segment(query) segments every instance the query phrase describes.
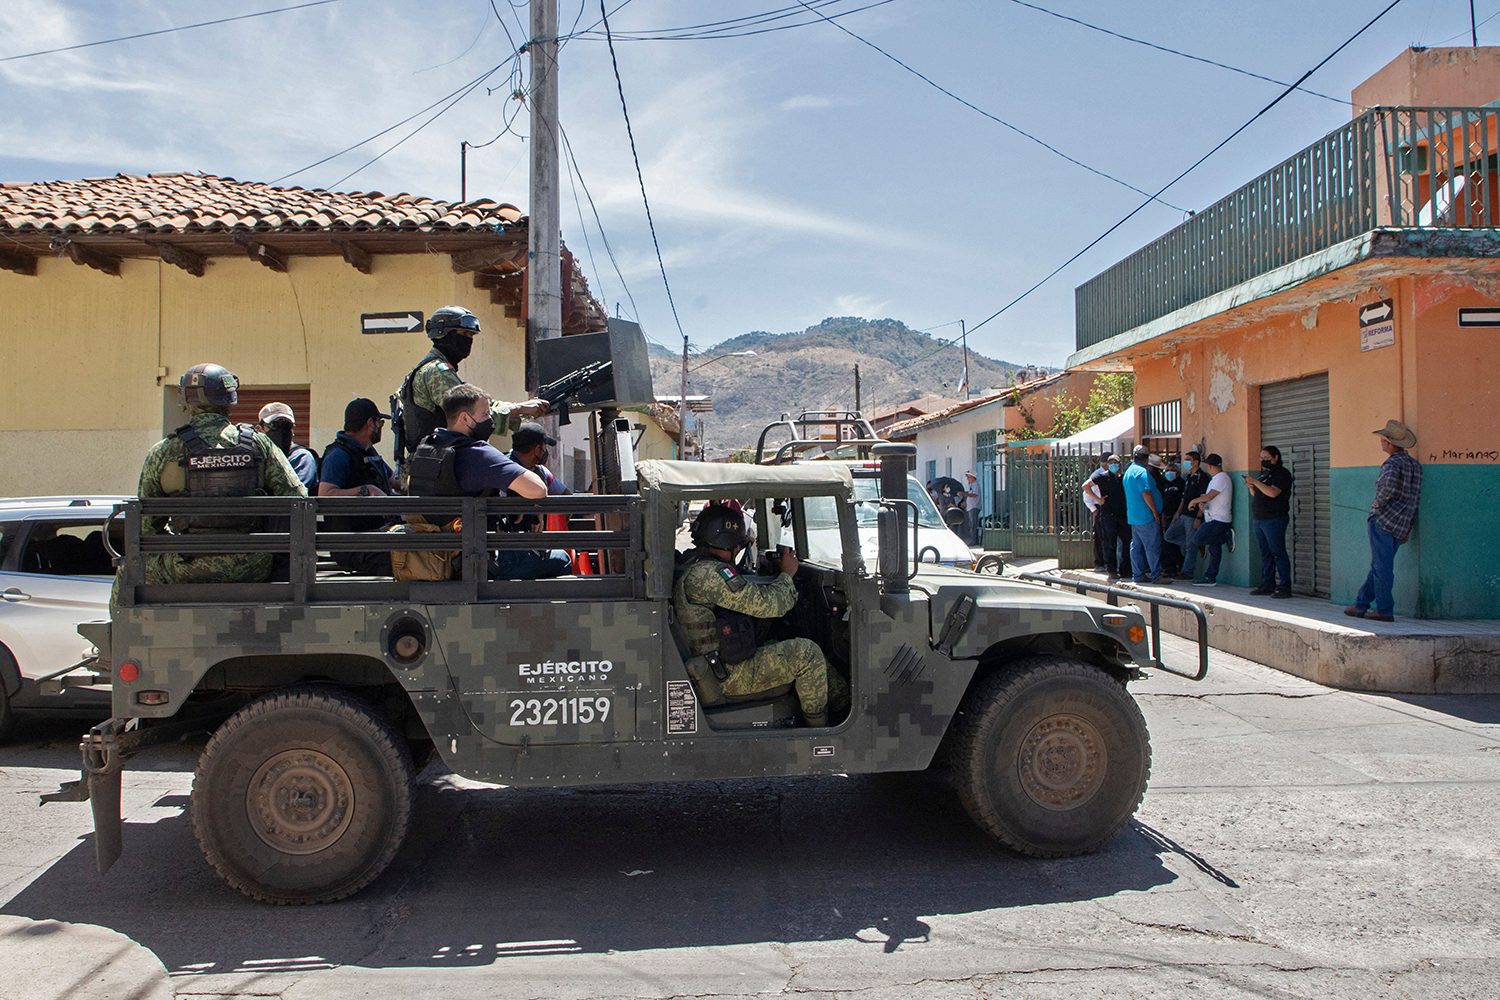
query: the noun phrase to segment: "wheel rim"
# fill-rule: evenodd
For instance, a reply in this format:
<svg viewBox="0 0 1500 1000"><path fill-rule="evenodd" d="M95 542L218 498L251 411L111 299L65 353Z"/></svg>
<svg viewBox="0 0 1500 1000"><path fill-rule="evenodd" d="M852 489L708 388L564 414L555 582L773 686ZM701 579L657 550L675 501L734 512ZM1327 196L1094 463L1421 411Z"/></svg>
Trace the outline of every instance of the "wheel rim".
<svg viewBox="0 0 1500 1000"><path fill-rule="evenodd" d="M1018 754L1019 776L1027 795L1036 803L1046 809L1061 811L1077 808L1089 801L1102 786L1107 769L1107 754L1104 742L1097 729L1087 721L1074 715L1058 714L1038 722L1023 741Z"/></svg>
<svg viewBox="0 0 1500 1000"><path fill-rule="evenodd" d="M314 854L334 844L348 828L353 816L354 796L352 785L344 769L332 758L318 751L299 749L279 753L261 765L247 788L247 811L252 828L264 843L281 852L296 855Z"/></svg>

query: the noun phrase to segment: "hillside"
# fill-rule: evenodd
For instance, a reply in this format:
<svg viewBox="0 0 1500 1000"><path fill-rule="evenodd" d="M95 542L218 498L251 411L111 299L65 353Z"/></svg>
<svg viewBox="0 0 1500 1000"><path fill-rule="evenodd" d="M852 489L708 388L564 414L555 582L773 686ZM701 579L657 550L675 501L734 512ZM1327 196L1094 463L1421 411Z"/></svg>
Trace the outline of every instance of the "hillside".
<svg viewBox="0 0 1500 1000"><path fill-rule="evenodd" d="M704 416L710 457L738 447L753 446L762 427L785 411L795 415L805 409L854 408L854 365L860 365L863 410L867 417L925 397L958 397L964 353L892 319L873 320L835 316L801 332L777 334L759 331L724 340L689 360L689 367L706 365L689 375L689 394L711 394L715 412ZM977 394L994 385L1008 383L1016 364L988 358L969 350L971 389ZM650 351L653 379L658 393L676 395L680 386L681 356L652 343ZM730 358L705 365L708 359L748 349L758 353L755 358ZM923 408L934 408L929 398Z"/></svg>

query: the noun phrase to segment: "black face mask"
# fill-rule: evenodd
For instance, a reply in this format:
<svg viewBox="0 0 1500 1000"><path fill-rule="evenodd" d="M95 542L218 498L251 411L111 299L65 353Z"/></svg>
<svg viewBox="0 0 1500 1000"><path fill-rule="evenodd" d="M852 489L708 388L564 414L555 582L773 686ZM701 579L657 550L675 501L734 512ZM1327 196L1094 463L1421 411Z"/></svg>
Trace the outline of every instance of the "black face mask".
<svg viewBox="0 0 1500 1000"><path fill-rule="evenodd" d="M493 418L487 418L486 420L476 423L469 433L469 436L476 440L482 441L487 440L494 433L495 425Z"/></svg>
<svg viewBox="0 0 1500 1000"><path fill-rule="evenodd" d="M284 454L289 455L292 448L292 426L289 422L277 420L273 422L265 432Z"/></svg>
<svg viewBox="0 0 1500 1000"><path fill-rule="evenodd" d="M1274 466L1274 460L1266 459L1261 461L1261 467L1265 470L1271 470Z"/></svg>
<svg viewBox="0 0 1500 1000"><path fill-rule="evenodd" d="M453 332L433 342L435 347L455 366L471 353L473 341L472 336L465 336L459 333Z"/></svg>
<svg viewBox="0 0 1500 1000"><path fill-rule="evenodd" d="M372 446L381 442L383 434L383 427L381 423L377 422L374 429L371 441Z"/></svg>

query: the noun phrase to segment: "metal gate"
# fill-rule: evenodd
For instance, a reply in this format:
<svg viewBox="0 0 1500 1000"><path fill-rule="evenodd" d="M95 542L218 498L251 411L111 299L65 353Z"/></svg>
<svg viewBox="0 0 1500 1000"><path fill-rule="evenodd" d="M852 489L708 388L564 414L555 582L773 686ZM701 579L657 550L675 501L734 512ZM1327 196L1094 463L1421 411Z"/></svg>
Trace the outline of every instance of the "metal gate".
<svg viewBox="0 0 1500 1000"><path fill-rule="evenodd" d="M1007 455L1013 553L1018 557L1058 557L1060 568L1091 568L1094 564L1092 518L1082 500L1082 484L1098 467L1098 452L1085 446L1051 453L1012 453Z"/></svg>
<svg viewBox="0 0 1500 1000"><path fill-rule="evenodd" d="M1330 543L1331 509L1328 480L1329 432L1328 376L1324 374L1261 386L1261 446L1275 445L1281 450L1283 462L1294 477L1288 547L1292 563L1292 583L1294 592L1323 597L1330 595Z"/></svg>

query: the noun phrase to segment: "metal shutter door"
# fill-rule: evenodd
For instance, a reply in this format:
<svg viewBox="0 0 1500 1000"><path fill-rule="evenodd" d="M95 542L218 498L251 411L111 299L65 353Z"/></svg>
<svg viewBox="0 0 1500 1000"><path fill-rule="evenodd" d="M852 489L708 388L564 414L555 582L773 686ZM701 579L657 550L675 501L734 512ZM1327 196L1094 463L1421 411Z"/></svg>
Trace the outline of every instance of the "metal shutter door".
<svg viewBox="0 0 1500 1000"><path fill-rule="evenodd" d="M1275 445L1282 450L1282 460L1295 478L1291 508L1289 548L1293 565L1293 590L1326 598L1330 593L1330 540L1331 510L1328 481L1328 463L1330 442L1328 377L1326 373L1301 379L1264 385L1260 391L1261 413L1261 445Z"/></svg>
<svg viewBox="0 0 1500 1000"><path fill-rule="evenodd" d="M293 442L310 448L310 387L262 387L241 385L237 391L237 403L231 407L230 418L233 423L257 423L260 409L272 402L282 402L291 407L296 419L293 432Z"/></svg>

